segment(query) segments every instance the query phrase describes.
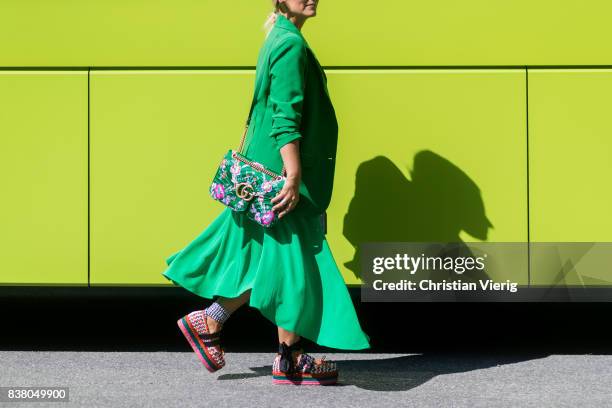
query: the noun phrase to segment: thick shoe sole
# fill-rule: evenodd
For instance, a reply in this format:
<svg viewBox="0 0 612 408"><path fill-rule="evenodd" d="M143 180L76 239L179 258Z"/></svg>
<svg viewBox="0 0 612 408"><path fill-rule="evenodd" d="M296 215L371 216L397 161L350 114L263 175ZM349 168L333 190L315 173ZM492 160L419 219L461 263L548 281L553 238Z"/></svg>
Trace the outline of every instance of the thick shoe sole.
<svg viewBox="0 0 612 408"><path fill-rule="evenodd" d="M177 325L195 353L207 369L211 373L221 369L223 365L220 366L216 364L210 355L206 352L206 348L197 334L197 332L189 323L186 316L177 321Z"/></svg>
<svg viewBox="0 0 612 408"><path fill-rule="evenodd" d="M273 372L273 383L276 384L308 385L332 385L337 383L338 379L338 372L329 375L321 376L313 376L309 374L304 374L297 376L288 377L285 373L279 372Z"/></svg>

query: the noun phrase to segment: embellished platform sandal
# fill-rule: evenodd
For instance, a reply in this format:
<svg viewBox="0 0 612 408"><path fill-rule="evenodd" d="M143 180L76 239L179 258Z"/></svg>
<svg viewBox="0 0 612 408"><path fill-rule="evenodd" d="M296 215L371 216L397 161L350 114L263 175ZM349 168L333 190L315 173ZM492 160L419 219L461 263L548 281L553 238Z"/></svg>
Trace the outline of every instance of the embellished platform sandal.
<svg viewBox="0 0 612 408"><path fill-rule="evenodd" d="M297 342L290 346L288 346L283 342L279 344L279 350L273 364L272 372L274 384L315 385L331 385L336 383L338 379L338 372L336 362L325 360L325 356L320 359L316 359L303 351L301 338ZM297 360L294 358L294 352L301 352Z"/></svg>
<svg viewBox="0 0 612 408"><path fill-rule="evenodd" d="M214 372L222 368L225 364L224 351L220 344L220 338L221 330L214 333L210 333L206 318L207 316L204 310L198 310L188 314L177 321L179 328L200 360L210 372Z"/></svg>

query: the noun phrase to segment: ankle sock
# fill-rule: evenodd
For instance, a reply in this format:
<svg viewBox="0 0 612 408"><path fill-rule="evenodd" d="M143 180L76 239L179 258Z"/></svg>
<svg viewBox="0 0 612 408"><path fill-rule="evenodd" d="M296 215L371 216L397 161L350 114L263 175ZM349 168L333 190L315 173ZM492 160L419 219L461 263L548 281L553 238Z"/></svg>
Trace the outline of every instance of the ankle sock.
<svg viewBox="0 0 612 408"><path fill-rule="evenodd" d="M208 308L204 309L206 314L216 321L220 323L220 324L224 324L226 320L230 317L231 313L220 304L214 301Z"/></svg>

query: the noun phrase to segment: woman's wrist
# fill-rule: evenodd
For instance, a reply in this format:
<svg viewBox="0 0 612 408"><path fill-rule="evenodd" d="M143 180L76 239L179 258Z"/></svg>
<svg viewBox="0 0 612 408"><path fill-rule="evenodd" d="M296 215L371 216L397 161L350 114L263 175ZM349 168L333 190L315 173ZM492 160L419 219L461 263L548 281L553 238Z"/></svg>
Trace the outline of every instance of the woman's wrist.
<svg viewBox="0 0 612 408"><path fill-rule="evenodd" d="M287 179L288 180L299 181L301 177L301 173L297 172L298 173L287 173L286 177Z"/></svg>

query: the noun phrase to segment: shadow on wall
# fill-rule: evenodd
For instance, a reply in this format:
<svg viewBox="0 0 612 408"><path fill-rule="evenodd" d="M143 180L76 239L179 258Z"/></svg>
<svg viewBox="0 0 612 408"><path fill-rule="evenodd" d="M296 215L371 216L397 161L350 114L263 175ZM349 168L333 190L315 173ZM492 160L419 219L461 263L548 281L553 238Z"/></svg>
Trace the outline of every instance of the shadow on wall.
<svg viewBox="0 0 612 408"><path fill-rule="evenodd" d="M489 228L493 226L486 216L480 190L471 178L451 162L429 150L424 150L415 154L413 169L410 173L411 180L407 179L397 166L385 156L378 156L368 161L361 163L356 172L355 187L355 194L350 203L343 225L343 234L355 249L354 258L343 264L353 272L356 278L361 278L359 259L359 244L365 242L462 242L459 236L460 231L464 231L477 239L486 241ZM481 275L471 275L472 279L487 279L485 272ZM460 256L466 256L470 251L463 245ZM450 275L438 275L438 279L454 279L454 277Z"/></svg>

